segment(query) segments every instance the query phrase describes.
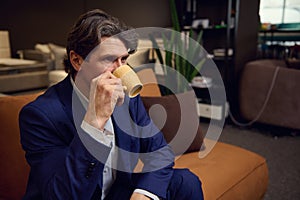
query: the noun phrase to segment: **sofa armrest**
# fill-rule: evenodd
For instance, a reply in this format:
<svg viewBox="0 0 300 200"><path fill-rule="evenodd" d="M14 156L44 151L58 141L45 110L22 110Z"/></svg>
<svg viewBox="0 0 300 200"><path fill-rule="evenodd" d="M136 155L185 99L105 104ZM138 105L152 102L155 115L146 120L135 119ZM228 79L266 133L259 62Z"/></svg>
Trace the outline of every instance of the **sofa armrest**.
<svg viewBox="0 0 300 200"><path fill-rule="evenodd" d="M22 50L18 50L19 57L22 59L35 60L39 62L47 63L47 69L49 70L53 70L54 68L54 60L52 58L50 52L49 54L41 52L41 51L33 49L26 49Z"/></svg>
<svg viewBox="0 0 300 200"><path fill-rule="evenodd" d="M291 68L287 68L283 60L269 60L258 60L247 63L241 76L239 93L240 110L243 117L247 120L252 120L256 118L260 112L262 112L257 122L294 129L300 129L300 118L298 117L300 112L300 96L298 91L300 91L300 70ZM273 87L271 87L277 65L279 68ZM267 98L269 92L271 93L265 107L263 106Z"/></svg>

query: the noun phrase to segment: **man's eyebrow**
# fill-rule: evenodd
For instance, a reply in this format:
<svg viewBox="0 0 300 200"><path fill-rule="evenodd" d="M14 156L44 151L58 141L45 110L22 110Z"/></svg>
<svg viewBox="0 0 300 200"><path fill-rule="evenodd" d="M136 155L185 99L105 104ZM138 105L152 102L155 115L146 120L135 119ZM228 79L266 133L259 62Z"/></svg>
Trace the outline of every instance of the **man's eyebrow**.
<svg viewBox="0 0 300 200"><path fill-rule="evenodd" d="M124 54L120 56L118 56L114 54L105 54L100 57L100 59L107 59L113 61L119 58L124 59L126 59L131 55L127 53L128 54Z"/></svg>
<svg viewBox="0 0 300 200"><path fill-rule="evenodd" d="M118 56L114 59L120 58L121 59L126 59L131 55L127 53L120 56Z"/></svg>
<svg viewBox="0 0 300 200"><path fill-rule="evenodd" d="M130 54L129 53L126 53L124 54L117 57L123 58L121 57L128 57Z"/></svg>
<svg viewBox="0 0 300 200"><path fill-rule="evenodd" d="M125 58L129 57L130 54L127 53L119 56L118 56L114 54L105 54L100 57L102 58L112 58L116 59L119 58Z"/></svg>
<svg viewBox="0 0 300 200"><path fill-rule="evenodd" d="M118 58L118 56L113 54L105 54L103 55L102 55L98 58L101 59L105 59L114 60Z"/></svg>
<svg viewBox="0 0 300 200"><path fill-rule="evenodd" d="M128 54L125 54L119 57L122 58L127 58L131 55L127 53Z"/></svg>

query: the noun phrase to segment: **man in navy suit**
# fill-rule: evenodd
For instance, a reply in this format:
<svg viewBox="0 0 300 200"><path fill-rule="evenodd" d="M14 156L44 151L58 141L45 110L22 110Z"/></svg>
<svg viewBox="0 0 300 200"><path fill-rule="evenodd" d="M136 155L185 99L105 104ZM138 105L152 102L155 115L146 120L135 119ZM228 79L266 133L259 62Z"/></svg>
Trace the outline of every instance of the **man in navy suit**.
<svg viewBox="0 0 300 200"><path fill-rule="evenodd" d="M161 199L176 199L181 200L204 199L199 178L186 169L173 169L174 161L174 156L169 146L165 141L161 132L153 125L146 112L140 97L129 98L124 93L121 80L112 74L115 69L124 64L130 52L136 48L137 42L134 34L122 34L130 29L115 18L100 10L96 9L81 15L69 33L67 44L67 56L64 62L68 75L64 80L48 89L45 93L24 107L20 114L21 143L26 153L26 158L31 168L26 193L23 199L112 199L116 200ZM140 158L144 165L142 172L137 174L134 170Z"/></svg>

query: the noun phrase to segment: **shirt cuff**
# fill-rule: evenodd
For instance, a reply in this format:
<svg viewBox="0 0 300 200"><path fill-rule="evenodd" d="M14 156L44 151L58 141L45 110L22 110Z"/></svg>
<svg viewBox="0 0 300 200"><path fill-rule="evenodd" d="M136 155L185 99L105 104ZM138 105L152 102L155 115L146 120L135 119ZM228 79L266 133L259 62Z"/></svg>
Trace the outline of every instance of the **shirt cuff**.
<svg viewBox="0 0 300 200"><path fill-rule="evenodd" d="M105 146L110 147L112 146L113 138L114 140L114 135L110 132L104 129L104 131L102 131L92 126L86 122L84 121L82 121L81 128L87 133L94 139L102 144L107 145Z"/></svg>
<svg viewBox="0 0 300 200"><path fill-rule="evenodd" d="M155 195L145 190L141 189L135 189L134 192L142 194L152 199L153 200L159 200L158 196Z"/></svg>

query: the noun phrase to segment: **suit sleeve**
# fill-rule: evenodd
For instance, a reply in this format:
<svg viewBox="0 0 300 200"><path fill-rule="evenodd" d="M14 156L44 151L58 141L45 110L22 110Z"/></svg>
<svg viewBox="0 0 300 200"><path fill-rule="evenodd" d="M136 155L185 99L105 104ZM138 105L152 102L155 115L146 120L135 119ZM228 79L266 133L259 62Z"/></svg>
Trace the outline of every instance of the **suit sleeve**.
<svg viewBox="0 0 300 200"><path fill-rule="evenodd" d="M160 197L165 198L170 180L173 174L174 158L173 152L170 147L165 140L162 133L154 124L150 119L146 111L142 102L141 98L137 98L136 107L137 110L136 115L136 121L139 126L147 126L147 129L143 131L144 136L141 137L140 141L141 151L140 158L144 165L143 169L143 173L136 174L136 188L142 189L150 192ZM152 137L145 137L145 135L149 135Z"/></svg>
<svg viewBox="0 0 300 200"><path fill-rule="evenodd" d="M21 139L22 146L26 153L26 158L31 168L30 178L42 195L42 199L90 199L98 183L103 170L103 165L92 156L86 149L76 132L75 127L66 123L70 123L68 118L60 115L53 116L47 112L47 115L44 111L37 107L30 105L23 108L20 114L19 119ZM110 149L103 145L101 146L103 155L108 156ZM55 119L60 118L59 124ZM92 142L92 138L86 138ZM65 137L68 133L70 137ZM86 134L87 137L90 135Z"/></svg>

